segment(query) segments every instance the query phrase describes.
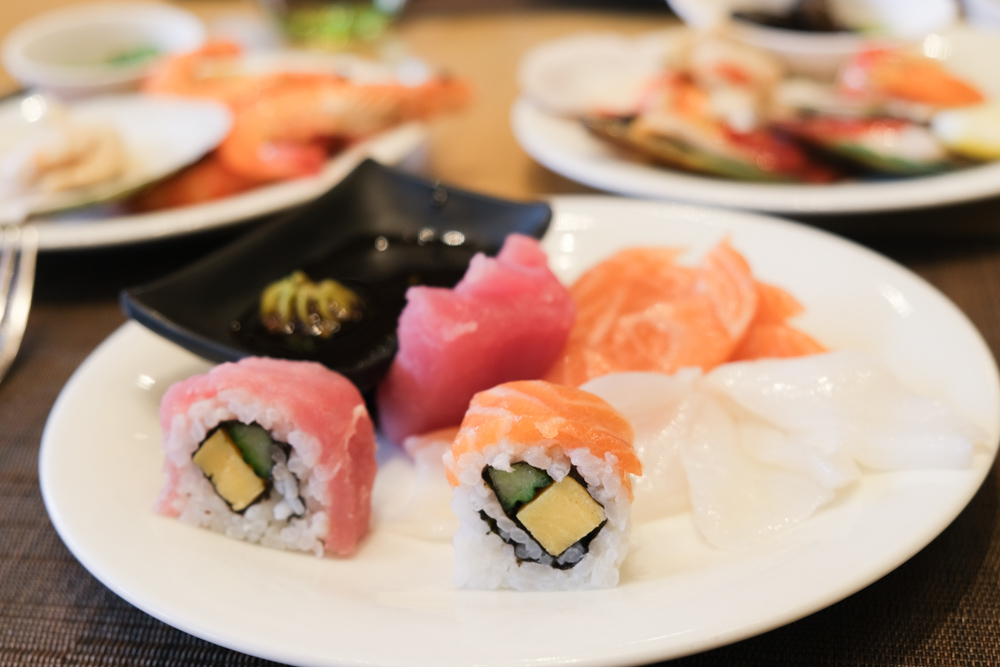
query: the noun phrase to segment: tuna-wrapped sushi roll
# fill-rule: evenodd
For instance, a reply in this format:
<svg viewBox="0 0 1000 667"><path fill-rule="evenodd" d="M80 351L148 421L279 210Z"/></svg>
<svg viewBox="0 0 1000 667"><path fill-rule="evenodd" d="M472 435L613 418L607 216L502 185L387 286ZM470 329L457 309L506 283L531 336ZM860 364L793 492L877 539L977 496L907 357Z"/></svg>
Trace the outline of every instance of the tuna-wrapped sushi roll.
<svg viewBox="0 0 1000 667"><path fill-rule="evenodd" d="M248 357L236 363L227 363L171 386L163 397L160 412L167 480L155 507L159 513L236 538L272 547L343 556L352 554L369 527L371 491L376 471L374 428L360 393L349 380L317 363Z"/></svg>
<svg viewBox="0 0 1000 667"><path fill-rule="evenodd" d="M474 396L450 451L445 457L448 479L455 488L452 506L461 524L455 537L456 585L476 589L567 590L611 587L617 585L620 565L626 554L632 496L630 475L641 475L641 465L632 447L633 431L628 420L602 399L576 388L539 381L519 381L499 385Z"/></svg>

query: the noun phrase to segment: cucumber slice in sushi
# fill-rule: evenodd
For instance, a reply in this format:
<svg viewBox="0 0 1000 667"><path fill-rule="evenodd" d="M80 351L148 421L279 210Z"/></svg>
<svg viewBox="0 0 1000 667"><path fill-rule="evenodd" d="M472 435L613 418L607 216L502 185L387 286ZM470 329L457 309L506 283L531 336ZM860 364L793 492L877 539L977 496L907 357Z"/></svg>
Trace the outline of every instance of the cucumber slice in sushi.
<svg viewBox="0 0 1000 667"><path fill-rule="evenodd" d="M552 478L543 470L534 467L524 462L516 462L511 465L511 471L506 471L491 467L486 468L488 480L505 512L510 512L520 504L525 504L534 499L540 489L546 488L553 483Z"/></svg>
<svg viewBox="0 0 1000 667"><path fill-rule="evenodd" d="M241 422L231 422L225 427L233 442L239 449L246 463L251 466L257 476L264 480L269 480L273 467L272 449L274 442L266 430L257 424L245 424Z"/></svg>

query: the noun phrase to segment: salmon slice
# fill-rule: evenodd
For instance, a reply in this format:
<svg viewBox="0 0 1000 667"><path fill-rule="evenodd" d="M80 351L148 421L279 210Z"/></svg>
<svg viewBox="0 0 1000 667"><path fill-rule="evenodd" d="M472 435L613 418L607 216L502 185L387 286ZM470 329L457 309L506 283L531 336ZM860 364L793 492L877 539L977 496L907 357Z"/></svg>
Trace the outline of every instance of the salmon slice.
<svg viewBox="0 0 1000 667"><path fill-rule="evenodd" d="M463 454L482 451L493 444L505 442L513 446L512 459L517 459L519 453L548 444L564 452L585 447L594 456L607 460L610 454L617 462L617 471L623 485L631 492L630 474L641 475L642 466L632 446L633 430L629 421L606 401L591 393L572 387L536 380L505 383L478 393L472 399L451 449L452 456L447 460L449 483L458 486L457 465Z"/></svg>
<svg viewBox="0 0 1000 667"><path fill-rule="evenodd" d="M778 287L758 282L756 285L758 293L757 308L749 327L730 357L728 361L741 361L765 358L787 358L827 352L826 348L810 336L788 324L786 320L805 311L802 305L789 293Z"/></svg>
<svg viewBox="0 0 1000 667"><path fill-rule="evenodd" d="M577 319L562 356L544 377L552 382L576 386L592 378L614 372L649 371L672 373L683 367L699 367L707 370L727 360L746 331L757 309L758 291L747 261L724 240L708 253L699 267L684 267L675 262L681 250L674 248L633 248L622 251L588 271L569 290L577 306Z"/></svg>

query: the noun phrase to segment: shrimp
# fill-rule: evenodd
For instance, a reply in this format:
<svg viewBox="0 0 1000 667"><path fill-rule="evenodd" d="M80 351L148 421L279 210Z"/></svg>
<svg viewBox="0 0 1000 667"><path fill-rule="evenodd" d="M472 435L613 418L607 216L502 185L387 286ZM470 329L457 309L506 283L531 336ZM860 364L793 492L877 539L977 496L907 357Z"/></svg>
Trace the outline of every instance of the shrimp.
<svg viewBox="0 0 1000 667"><path fill-rule="evenodd" d="M218 148L221 161L234 172L263 181L279 180L315 174L320 170L328 154L323 142L332 137L352 141L371 136L401 123L425 119L435 114L460 108L468 101L470 91L464 83L448 78L436 78L416 86L393 84L358 85L347 80L318 75L298 75L288 77L263 91L252 103L237 107L232 131Z"/></svg>
<svg viewBox="0 0 1000 667"><path fill-rule="evenodd" d="M231 42L218 40L208 42L198 49L163 60L143 81L141 88L146 94L191 97L221 102L231 107L254 94L260 87L262 77L254 76L240 73L239 58L242 52L241 46Z"/></svg>
<svg viewBox="0 0 1000 667"><path fill-rule="evenodd" d="M146 212L192 205L220 199L249 190L260 184L257 180L248 178L234 173L223 165L214 151L194 164L152 185L135 196L129 203L129 209L138 212Z"/></svg>

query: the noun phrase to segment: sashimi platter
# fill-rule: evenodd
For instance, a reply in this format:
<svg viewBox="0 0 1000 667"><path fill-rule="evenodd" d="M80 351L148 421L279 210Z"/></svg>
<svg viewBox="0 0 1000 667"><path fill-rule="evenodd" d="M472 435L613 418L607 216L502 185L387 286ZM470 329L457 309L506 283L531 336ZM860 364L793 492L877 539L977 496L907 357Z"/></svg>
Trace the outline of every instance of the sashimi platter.
<svg viewBox="0 0 1000 667"><path fill-rule="evenodd" d="M40 465L43 495L54 525L75 556L117 595L174 627L245 653L296 665L635 665L687 655L763 633L831 605L890 572L937 537L971 500L992 466L1000 431L1000 382L993 357L976 329L952 303L918 277L869 250L814 229L746 213L597 196L552 197L552 219L539 233L509 233L493 253L476 253L453 285L410 284L398 319L395 353L376 382L364 386L303 352L348 337L376 308L351 276L292 272L260 293L259 318L268 336L289 336L296 354L247 356L224 363L210 362L134 321L123 326L81 366L59 397L45 430ZM463 244L461 236L429 227L421 243Z"/></svg>

